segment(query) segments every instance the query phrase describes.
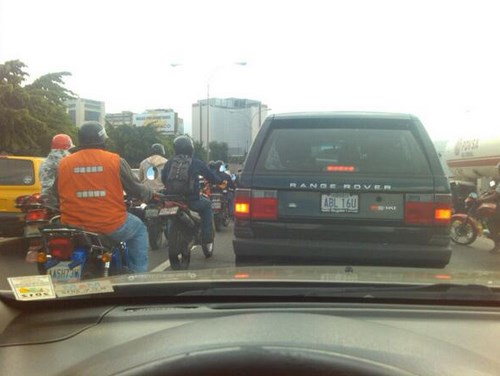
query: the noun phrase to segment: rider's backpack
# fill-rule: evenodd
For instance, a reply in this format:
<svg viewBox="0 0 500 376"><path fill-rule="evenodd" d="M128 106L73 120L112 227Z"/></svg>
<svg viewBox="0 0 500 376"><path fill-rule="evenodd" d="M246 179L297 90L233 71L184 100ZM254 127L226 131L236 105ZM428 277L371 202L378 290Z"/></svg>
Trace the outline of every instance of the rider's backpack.
<svg viewBox="0 0 500 376"><path fill-rule="evenodd" d="M166 190L167 194L180 194L184 195L192 193L193 187L192 188L193 183L190 178L189 173L189 169L192 162L192 158L184 155L176 155L172 160L171 168L167 177L166 184Z"/></svg>

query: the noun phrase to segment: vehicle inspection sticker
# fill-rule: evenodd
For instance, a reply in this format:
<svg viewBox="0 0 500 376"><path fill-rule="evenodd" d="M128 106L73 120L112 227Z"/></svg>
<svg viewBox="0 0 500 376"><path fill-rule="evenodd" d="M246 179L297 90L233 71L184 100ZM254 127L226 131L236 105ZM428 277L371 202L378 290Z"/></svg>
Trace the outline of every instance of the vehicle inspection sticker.
<svg viewBox="0 0 500 376"><path fill-rule="evenodd" d="M106 280L99 281L98 279L93 281L83 281L75 283L63 283L55 285L55 290L57 297L65 297L94 294L114 292L113 286L110 281Z"/></svg>
<svg viewBox="0 0 500 376"><path fill-rule="evenodd" d="M53 284L50 275L38 275L34 276L12 277L7 279L15 296L16 300L26 301L35 300L55 299L56 297Z"/></svg>

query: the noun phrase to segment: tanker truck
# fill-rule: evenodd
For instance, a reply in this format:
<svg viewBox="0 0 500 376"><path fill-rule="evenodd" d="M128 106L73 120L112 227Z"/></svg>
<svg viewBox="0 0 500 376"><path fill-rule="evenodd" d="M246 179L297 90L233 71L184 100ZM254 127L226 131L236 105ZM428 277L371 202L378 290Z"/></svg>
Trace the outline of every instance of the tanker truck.
<svg viewBox="0 0 500 376"><path fill-rule="evenodd" d="M500 163L500 137L464 137L448 142L442 156L450 172L451 179L458 181L465 181L475 183L480 193L489 189L491 180L499 181L500 177L496 166Z"/></svg>

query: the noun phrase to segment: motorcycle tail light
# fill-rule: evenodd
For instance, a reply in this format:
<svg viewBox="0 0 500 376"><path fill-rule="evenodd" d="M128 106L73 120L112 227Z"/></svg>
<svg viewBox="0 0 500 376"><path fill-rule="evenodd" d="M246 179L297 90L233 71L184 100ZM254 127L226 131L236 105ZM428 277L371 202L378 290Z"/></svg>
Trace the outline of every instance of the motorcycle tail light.
<svg viewBox="0 0 500 376"><path fill-rule="evenodd" d="M71 257L73 250L73 243L71 238L53 238L48 241L48 245L49 253L54 257L60 260L67 260L71 259Z"/></svg>
<svg viewBox="0 0 500 376"><path fill-rule="evenodd" d="M40 193L35 193L30 196L29 196L28 200L28 204L41 204L42 202L41 203Z"/></svg>
<svg viewBox="0 0 500 376"><path fill-rule="evenodd" d="M29 196L30 195L24 195L16 198L15 203L16 206L20 206L24 205Z"/></svg>
<svg viewBox="0 0 500 376"><path fill-rule="evenodd" d="M28 221L36 221L43 220L47 219L47 211L46 213L45 209L38 209L36 210L31 210L26 213L25 220Z"/></svg>

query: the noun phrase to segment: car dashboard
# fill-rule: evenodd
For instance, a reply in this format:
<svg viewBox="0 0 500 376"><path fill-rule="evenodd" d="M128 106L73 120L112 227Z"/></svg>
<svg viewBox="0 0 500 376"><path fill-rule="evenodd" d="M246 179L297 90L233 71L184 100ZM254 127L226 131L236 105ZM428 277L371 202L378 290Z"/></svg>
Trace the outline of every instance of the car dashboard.
<svg viewBox="0 0 500 376"><path fill-rule="evenodd" d="M91 304L87 307L67 300L66 304L26 309L0 304L0 375L154 375L158 374L183 375L227 375L231 374L248 375L310 375L500 375L500 311L493 307L478 307L320 302L239 302L171 303Z"/></svg>

